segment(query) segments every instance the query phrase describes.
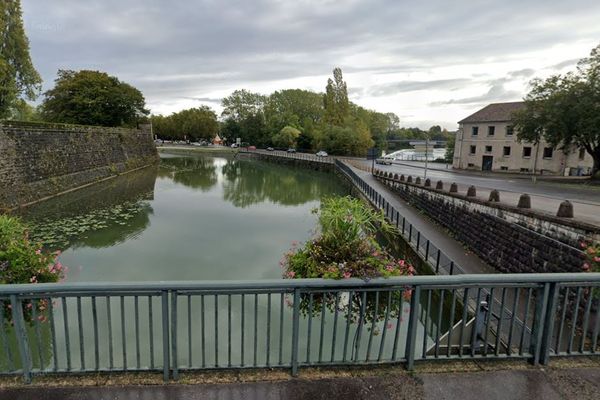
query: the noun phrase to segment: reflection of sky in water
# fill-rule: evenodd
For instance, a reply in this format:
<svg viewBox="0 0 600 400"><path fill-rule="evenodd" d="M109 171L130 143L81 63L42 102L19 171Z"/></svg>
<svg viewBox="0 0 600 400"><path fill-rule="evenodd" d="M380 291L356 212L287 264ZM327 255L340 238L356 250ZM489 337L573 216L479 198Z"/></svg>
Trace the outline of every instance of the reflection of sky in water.
<svg viewBox="0 0 600 400"><path fill-rule="evenodd" d="M61 257L64 264L71 267L67 281L197 280L204 279L250 279L279 278L278 261L293 241L302 241L309 238L316 222L311 210L319 205L319 201L323 196L345 193L333 175L249 160L199 157L170 157L163 159L156 178L140 177L144 183L130 179L92 190L73 201L63 199L64 207L38 207L26 217L50 220L55 216L84 218L90 213L98 212L94 207L95 199L104 199L98 208L121 207L124 202L133 201L143 205L125 220L110 219L98 229L91 228L78 236L71 237L70 244ZM110 205L111 193L115 193L115 203ZM131 195L131 199L123 198L123 193Z"/></svg>

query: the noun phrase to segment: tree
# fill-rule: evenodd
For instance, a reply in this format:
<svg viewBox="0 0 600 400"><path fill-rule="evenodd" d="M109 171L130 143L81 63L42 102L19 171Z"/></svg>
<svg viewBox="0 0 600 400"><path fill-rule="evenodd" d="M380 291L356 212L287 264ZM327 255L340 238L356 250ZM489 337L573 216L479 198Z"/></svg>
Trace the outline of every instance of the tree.
<svg viewBox="0 0 600 400"><path fill-rule="evenodd" d="M342 126L346 118L348 117L350 109L346 84L343 80L342 72L340 68L335 68L333 71L334 79L329 78L326 88L326 92L324 96L324 114L325 122L332 125Z"/></svg>
<svg viewBox="0 0 600 400"><path fill-rule="evenodd" d="M230 96L223 98L221 103L223 108L222 117L231 118L238 122L240 122L249 117L254 116L260 112L263 112L266 99L266 97L260 94L243 89L234 91Z"/></svg>
<svg viewBox="0 0 600 400"><path fill-rule="evenodd" d="M163 139L175 139L179 140L184 139L195 141L202 139L208 140L212 140L219 131L219 125L216 114L209 106L202 106L200 107L183 110L166 117L162 116L152 116L153 129L156 135Z"/></svg>
<svg viewBox="0 0 600 400"><path fill-rule="evenodd" d="M300 89L287 89L272 93L268 98L265 104L265 116L267 128L271 134L277 133L286 126L292 126L304 131L315 123L319 123L323 116L323 101L322 94Z"/></svg>
<svg viewBox="0 0 600 400"><path fill-rule="evenodd" d="M551 145L569 152L574 147L585 149L593 157L592 175L597 176L600 169L600 45L591 51L590 57L580 60L576 71L561 75L554 75L544 80L535 78L531 83L531 90L525 97L525 107L514 114L514 125L517 131L519 140L537 143L543 138Z"/></svg>
<svg viewBox="0 0 600 400"><path fill-rule="evenodd" d="M0 118L8 117L12 108L19 99L23 97L29 100L35 100L41 90L42 79L34 67L29 52L29 42L24 30L20 0L3 0L0 5Z"/></svg>
<svg viewBox="0 0 600 400"><path fill-rule="evenodd" d="M290 126L285 126L287 127L282 128L280 132L272 137L272 141L275 146L282 147L295 147L298 139L301 133L301 131L295 128Z"/></svg>
<svg viewBox="0 0 600 400"><path fill-rule="evenodd" d="M450 135L449 139L447 140L445 156L444 155L444 160L448 163L452 163L453 161L454 156L455 144L456 136L454 135Z"/></svg>
<svg viewBox="0 0 600 400"><path fill-rule="evenodd" d="M50 122L108 126L133 126L144 116L149 113L145 108L145 99L140 91L127 83L122 82L117 78L103 72L86 70L77 71L65 70L59 70L54 88L46 92L44 101L42 105L42 115L44 119Z"/></svg>

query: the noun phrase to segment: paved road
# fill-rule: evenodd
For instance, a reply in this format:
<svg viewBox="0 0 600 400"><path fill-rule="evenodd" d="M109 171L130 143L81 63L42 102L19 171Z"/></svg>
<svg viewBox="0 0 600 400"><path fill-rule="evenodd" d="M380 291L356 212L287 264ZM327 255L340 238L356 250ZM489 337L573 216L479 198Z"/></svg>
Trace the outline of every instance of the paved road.
<svg viewBox="0 0 600 400"><path fill-rule="evenodd" d="M315 380L293 379L285 381L195 385L136 386L47 388L25 388L0 391L0 399L21 400L126 400L142 399L165 400L223 400L227 399L254 400L356 400L382 400L387 399L434 400L483 400L542 399L546 400L571 399L584 400L598 399L600 394L600 368L541 370L536 369L453 373L419 373L412 376L402 372L370 377L351 377Z"/></svg>
<svg viewBox="0 0 600 400"><path fill-rule="evenodd" d="M532 208L555 215L561 202L567 199L574 203L575 219L600 226L600 186L593 185L538 181L535 185L528 179L512 176L482 176L455 172L448 170L443 166L433 164L434 169L429 169L427 175L434 183L438 180L443 180L447 188L451 182L457 182L460 193L465 193L468 187L473 185L477 188L478 198L487 200L490 191L496 189L500 191L501 202L508 205L517 205L520 194L527 193L532 197ZM378 165L377 168L395 173L423 177L424 173L423 163L415 162L402 162L402 164L386 165ZM363 164L371 166L368 161L362 160Z"/></svg>

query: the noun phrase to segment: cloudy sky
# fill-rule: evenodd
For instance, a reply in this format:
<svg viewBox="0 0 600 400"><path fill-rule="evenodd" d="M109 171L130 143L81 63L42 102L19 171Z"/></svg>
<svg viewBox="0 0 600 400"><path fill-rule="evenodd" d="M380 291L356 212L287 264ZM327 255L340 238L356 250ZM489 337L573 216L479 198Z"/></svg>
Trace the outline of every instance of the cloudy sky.
<svg viewBox="0 0 600 400"><path fill-rule="evenodd" d="M151 112L165 114L202 104L210 106L220 113L220 99L236 89L243 88L267 94L279 89L298 88L322 91L334 66L342 67L352 101L364 107L397 114L404 126L428 127L436 123L454 130L458 121L488 103L522 99L530 79L573 69L577 60L588 55L591 49L600 43L600 0L452 0L418 1L396 0L100 0L22 0L25 25L30 41L33 61L44 79L44 90L52 86L58 69L91 69L105 71L139 88L144 94Z"/></svg>

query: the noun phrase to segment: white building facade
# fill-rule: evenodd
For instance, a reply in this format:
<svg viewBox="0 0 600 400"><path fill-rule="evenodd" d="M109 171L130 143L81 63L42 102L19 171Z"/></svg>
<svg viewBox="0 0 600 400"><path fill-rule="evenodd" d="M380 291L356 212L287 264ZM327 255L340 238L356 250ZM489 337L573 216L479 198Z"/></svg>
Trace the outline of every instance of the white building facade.
<svg viewBox="0 0 600 400"><path fill-rule="evenodd" d="M526 142L519 142L511 123L511 115L525 106L523 102L513 102L491 104L487 106L459 122L459 128L456 139L453 163L453 168L462 169L519 173L532 173L546 175L590 175L593 164L593 159L585 150L574 147L568 152L555 148L543 141L537 144Z"/></svg>

